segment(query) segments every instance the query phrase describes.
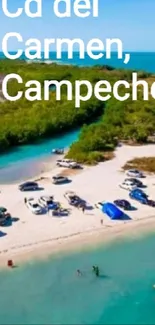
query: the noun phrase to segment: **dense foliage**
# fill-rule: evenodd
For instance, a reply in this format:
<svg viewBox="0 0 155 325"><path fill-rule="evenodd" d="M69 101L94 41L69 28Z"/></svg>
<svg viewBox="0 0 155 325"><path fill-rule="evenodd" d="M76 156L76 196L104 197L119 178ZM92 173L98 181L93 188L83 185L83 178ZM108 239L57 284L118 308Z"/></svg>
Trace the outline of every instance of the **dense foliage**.
<svg viewBox="0 0 155 325"><path fill-rule="evenodd" d="M68 154L68 157L72 157L80 162L93 163L107 159L107 152L114 149L116 145L119 141L123 141L131 144L140 143L145 143L149 142L151 137L155 132L155 100L151 98L147 101L143 101L141 88L139 92L139 97L137 101L133 101L130 99L124 102L117 101L115 98L111 98L106 104L103 116L100 123L88 126L83 129L80 135L79 141L78 141L72 145ZM155 79L152 77L151 81ZM108 156L111 158L111 155Z"/></svg>
<svg viewBox="0 0 155 325"><path fill-rule="evenodd" d="M93 98L87 102L83 102L79 109L75 108L75 98L71 101L66 101L66 88L65 85L62 89L62 97L61 101L56 101L55 94L55 89L51 90L49 102L44 100L31 102L23 98L17 101L13 102L6 101L0 102L0 151L5 150L12 146L21 144L30 143L43 137L49 137L75 128L81 126L85 123L89 123L102 114L104 105L94 98ZM24 84L20 85L15 81L10 81L9 86L9 95L16 95L19 90L25 90L25 82L31 80L38 80L42 85L45 80L62 80L66 79L73 82L77 79L83 79L87 78L91 81L93 79L95 74L93 70L85 69L80 69L77 67L63 66L52 64L49 65L36 63L30 64L21 61L15 62L11 62L7 60L0 60L0 76L2 80L5 75L9 73L17 73L23 78Z"/></svg>
<svg viewBox="0 0 155 325"><path fill-rule="evenodd" d="M155 101L150 97L149 101L143 101L141 89L139 91L139 98L137 102L130 99L124 102L119 102L114 97L105 103L98 100L94 97L81 105L80 109L75 108L75 98L71 101L66 101L66 89L64 86L62 99L60 102L55 100L55 91L51 89L50 97L50 101L38 101L30 102L24 99L14 102L5 101L0 103L0 151L5 150L14 145L29 143L44 137L50 137L56 134L84 125L81 132L79 140L71 146L68 156L83 162L94 163L112 156L112 152L117 144L118 139L136 142L146 142L149 136L153 134L155 129ZM118 80L125 79L131 83L132 72L127 70L116 70L107 66L105 67L98 66L89 68L81 68L73 66L64 66L53 64L48 65L44 63L33 63L29 64L22 61L16 61L0 60L0 78L9 73L16 73L23 77L24 83L29 80L38 80L43 85L44 80L69 80L74 84L74 80L88 80L93 84L100 80L106 80L113 84ZM16 94L18 90L25 89L24 84L19 86L16 82L10 82L9 87L10 94ZM155 80L154 76L143 72L139 72L139 78L144 78L151 83ZM97 123L89 125L85 125L95 120L99 115L101 120ZM124 92L123 87L120 92ZM85 92L84 87L81 91Z"/></svg>

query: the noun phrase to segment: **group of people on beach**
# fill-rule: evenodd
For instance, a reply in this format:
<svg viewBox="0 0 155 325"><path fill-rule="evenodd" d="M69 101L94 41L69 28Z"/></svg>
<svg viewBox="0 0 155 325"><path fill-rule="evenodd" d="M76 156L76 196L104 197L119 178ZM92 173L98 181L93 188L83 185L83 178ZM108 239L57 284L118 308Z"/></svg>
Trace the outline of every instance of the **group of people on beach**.
<svg viewBox="0 0 155 325"><path fill-rule="evenodd" d="M100 273L99 268L98 266L92 266L92 272L97 276L95 277L99 277ZM82 276L82 274L81 270L78 269L77 271L77 275L80 276Z"/></svg>

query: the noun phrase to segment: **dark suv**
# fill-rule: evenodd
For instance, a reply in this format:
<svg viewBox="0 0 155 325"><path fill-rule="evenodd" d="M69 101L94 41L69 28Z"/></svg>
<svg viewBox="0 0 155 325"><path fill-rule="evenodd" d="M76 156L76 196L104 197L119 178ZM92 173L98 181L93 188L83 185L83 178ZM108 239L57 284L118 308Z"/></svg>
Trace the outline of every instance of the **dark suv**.
<svg viewBox="0 0 155 325"><path fill-rule="evenodd" d="M37 183L35 182L26 182L20 185L19 186L19 190L22 191L33 191L38 189L39 187Z"/></svg>
<svg viewBox="0 0 155 325"><path fill-rule="evenodd" d="M115 199L114 204L119 207L124 209L125 210L131 210L131 206L130 202L129 202L126 200L116 200Z"/></svg>

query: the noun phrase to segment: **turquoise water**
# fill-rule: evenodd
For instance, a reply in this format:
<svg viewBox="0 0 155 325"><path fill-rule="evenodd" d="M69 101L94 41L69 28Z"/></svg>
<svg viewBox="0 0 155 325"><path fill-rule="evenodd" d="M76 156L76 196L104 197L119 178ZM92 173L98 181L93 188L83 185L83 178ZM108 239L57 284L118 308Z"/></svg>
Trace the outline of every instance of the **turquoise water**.
<svg viewBox="0 0 155 325"><path fill-rule="evenodd" d="M151 287L155 282L155 260L154 256L155 246L155 236L152 235L148 237L135 240L119 242L114 243L110 246L97 248L92 251L78 253L73 255L63 256L59 256L43 262L34 262L28 265L20 267L11 271L0 272L0 324L155 324L155 290ZM97 278L92 274L91 267L96 264L100 266L101 277ZM75 271L79 268L83 271L83 276L78 278Z"/></svg>
<svg viewBox="0 0 155 325"><path fill-rule="evenodd" d="M74 131L49 140L45 140L37 144L21 146L16 148L8 153L0 155L0 183L7 183L19 181L20 179L24 179L32 177L37 174L41 172L41 168L42 168L41 164L42 160L51 157L51 152L53 148L62 147L68 147L78 138L79 130Z"/></svg>
<svg viewBox="0 0 155 325"><path fill-rule="evenodd" d="M42 168L40 163L41 159L45 159L49 157L51 152L52 148L61 147L67 147L78 138L79 131L72 131L74 132L49 140L43 141L42 143L35 145L22 146L17 148L9 153L4 155L0 155L0 183L9 183L18 181L32 177L40 173ZM105 64L113 66L117 68L121 68L136 69L145 70L151 72L155 72L155 53L148 52L148 53L136 52L131 53L131 58L130 62L126 65L123 64L122 61L118 60L116 53L113 53L111 60L105 60L104 58L96 61L90 59L88 55L86 55L84 60L80 60L78 52L74 52L74 56L73 60L68 60L67 56L67 52L63 52L63 58L58 62L66 64L75 64L81 66L91 66L95 64ZM51 61L56 59L56 53L51 51L50 56ZM0 59L5 57L0 51ZM21 58L24 59L24 56Z"/></svg>
<svg viewBox="0 0 155 325"><path fill-rule="evenodd" d="M111 245L102 247L86 252L82 252L72 255L63 256L59 255L45 262L35 262L25 265L20 265L17 269L0 272L0 324L155 324L155 292L152 287L155 282L155 260L154 256L155 246L155 236L153 235L146 238L142 238L136 241L130 241L118 242ZM0 156L0 182L13 182L20 178L26 177L30 177L40 169L40 162L44 159L50 157L51 150L56 147L67 147L77 139L79 131L75 131L54 139L44 141L36 145L22 146L7 154ZM134 69L138 69L155 72L155 53L132 53L131 60L128 66L124 66L121 61L117 61L115 53L111 61L102 60L96 64L106 64L121 68L125 67ZM63 63L69 63L89 66L95 64L87 56L85 60L79 61L78 54L75 53L74 60L68 61L64 52L63 57ZM101 272L101 277L97 279L92 274L91 267L95 264L99 265ZM75 271L79 268L83 271L83 277L77 277ZM54 59L53 53L50 59Z"/></svg>
<svg viewBox="0 0 155 325"><path fill-rule="evenodd" d="M103 58L98 60L92 60L87 54L86 52L85 57L85 59L79 59L79 54L78 52L74 52L73 59L68 59L67 52L63 52L62 55L62 59L57 61L56 56L56 52L51 52L50 55L50 59L51 61L55 61L62 64L72 64L80 66L84 66L103 65L109 65L118 68L131 69L140 70L144 70L150 72L155 72L155 52L130 52L130 60L129 62L126 66L121 59L120 61L117 57L117 53L113 52L112 55L111 59L107 59ZM4 58L4 56L2 52L0 52L0 58ZM21 59L25 59L25 55L21 56ZM44 56L42 52L42 61Z"/></svg>
<svg viewBox="0 0 155 325"><path fill-rule="evenodd" d="M40 163L41 159L45 159L49 157L52 148L61 147L67 147L78 138L79 131L74 131L68 134L58 137L51 140L47 140L37 145L23 146L17 148L9 153L4 155L0 155L0 183L9 183L18 181L29 178L35 176L41 172L42 167ZM78 52L74 52L74 56L73 60L68 60L67 56L67 52L63 52L62 60L58 62L66 64L75 64L79 66L91 66L95 64L105 64L113 66L117 68L121 68L136 69L145 70L151 72L155 72L155 53L151 52L145 53L139 52L131 53L131 58L130 62L126 65L123 64L122 61L117 59L117 54L113 52L111 60L105 60L104 58L96 61L90 59L88 55L86 55L84 60L80 60ZM56 59L56 53L51 51L50 56L51 61ZM0 59L5 57L0 51ZM21 57L24 59L24 56Z"/></svg>

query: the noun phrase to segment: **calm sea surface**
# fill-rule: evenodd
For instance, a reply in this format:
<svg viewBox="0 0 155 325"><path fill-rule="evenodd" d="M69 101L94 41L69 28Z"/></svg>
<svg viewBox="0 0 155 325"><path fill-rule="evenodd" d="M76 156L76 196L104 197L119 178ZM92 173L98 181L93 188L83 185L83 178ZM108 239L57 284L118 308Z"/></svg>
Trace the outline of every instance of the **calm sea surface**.
<svg viewBox="0 0 155 325"><path fill-rule="evenodd" d="M25 266L21 266L13 271L0 272L0 324L155 324L155 290L152 288L155 283L155 260L154 256L155 246L155 235L148 237L130 241L117 242L109 246L100 247L87 252L85 251L72 255L62 256L57 256L46 261L42 262L34 262ZM94 264L99 266L101 274L100 278L95 277L91 269ZM82 277L77 277L76 271L79 267L83 273Z"/></svg>
<svg viewBox="0 0 155 325"><path fill-rule="evenodd" d="M79 54L78 52L74 52L73 59L68 59L67 51L62 53L62 58L61 60L57 60L56 56L56 52L51 52L50 55L50 60L62 64L72 64L80 66L84 66L103 65L108 65L112 66L116 68L143 70L150 72L155 72L155 52L131 52L130 55L130 60L128 64L127 65L123 63L123 61L117 58L117 53L113 51L111 59L107 59L103 58L98 60L92 60L86 53L84 59L79 59ZM0 52L0 58L4 58L4 56L2 52ZM25 59L24 53L21 57L21 59ZM44 53L42 53L42 60L44 60Z"/></svg>

